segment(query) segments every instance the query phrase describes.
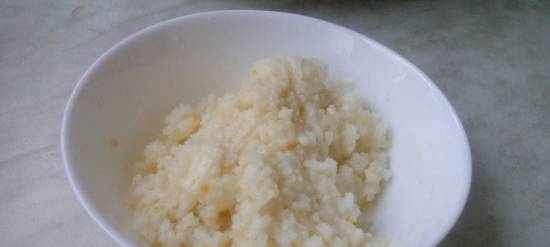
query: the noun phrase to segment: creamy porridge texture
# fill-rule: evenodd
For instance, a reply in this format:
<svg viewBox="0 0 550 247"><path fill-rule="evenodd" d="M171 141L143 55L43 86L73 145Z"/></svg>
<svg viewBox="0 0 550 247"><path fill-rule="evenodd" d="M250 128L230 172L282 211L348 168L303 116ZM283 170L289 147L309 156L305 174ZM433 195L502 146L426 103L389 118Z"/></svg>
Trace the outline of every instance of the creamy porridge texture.
<svg viewBox="0 0 550 247"><path fill-rule="evenodd" d="M390 176L387 150L390 144L388 130L379 117L364 106L361 100L348 91L326 84L328 68L317 60L297 57L282 57L259 60L250 69L252 79L237 91L220 97L209 96L195 107L182 105L173 110L166 118L162 135L146 147L141 161L137 163L131 189L131 206L134 211L136 228L143 237L154 246L344 246L379 247L388 244L367 231L364 213Z"/></svg>

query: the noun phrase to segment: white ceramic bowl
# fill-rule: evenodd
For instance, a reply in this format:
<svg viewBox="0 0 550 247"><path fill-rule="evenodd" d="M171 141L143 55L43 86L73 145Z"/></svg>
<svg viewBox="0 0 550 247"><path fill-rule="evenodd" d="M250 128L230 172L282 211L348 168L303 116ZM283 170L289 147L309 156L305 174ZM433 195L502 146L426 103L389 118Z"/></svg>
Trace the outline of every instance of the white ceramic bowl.
<svg viewBox="0 0 550 247"><path fill-rule="evenodd" d="M400 56L376 42L351 30L313 18L284 13L259 11L217 11L184 16L155 25L126 38L102 55L84 74L71 96L65 111L61 136L61 148L67 174L74 191L90 216L122 246L146 246L130 227L131 218L127 203L132 167L146 144L159 134L164 116L179 103L194 103L211 92L219 94L235 88L247 75L248 67L257 59L278 55L299 55L319 58L329 65L332 78L354 79L356 83L356 93L364 97L372 108L382 115L391 128L393 145L390 154L393 177L374 209L373 230L391 241L391 247L431 247L437 245L452 227L461 213L469 192L471 173L470 151L465 133L455 112L440 90L418 69ZM109 144L113 138L120 144L116 149Z"/></svg>

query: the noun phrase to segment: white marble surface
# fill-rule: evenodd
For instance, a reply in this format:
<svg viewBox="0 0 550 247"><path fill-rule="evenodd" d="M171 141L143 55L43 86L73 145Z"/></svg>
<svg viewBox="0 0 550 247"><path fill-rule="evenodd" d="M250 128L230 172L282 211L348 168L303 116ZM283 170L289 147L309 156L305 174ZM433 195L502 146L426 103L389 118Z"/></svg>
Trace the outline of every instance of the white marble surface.
<svg viewBox="0 0 550 247"><path fill-rule="evenodd" d="M60 159L59 134L62 113L71 90L82 73L101 53L129 34L163 20L195 12L219 9L267 9L300 13L328 20L361 32L394 49L424 70L442 89L456 108L464 123L471 143L474 163L474 178L471 196L461 220L441 246L512 246L535 247L550 246L550 1L481 1L477 2L453 1L271 1L195 1L105 0L95 1L43 0L5 0L0 2L0 246L115 246L114 242L93 223L78 203L67 182Z"/></svg>

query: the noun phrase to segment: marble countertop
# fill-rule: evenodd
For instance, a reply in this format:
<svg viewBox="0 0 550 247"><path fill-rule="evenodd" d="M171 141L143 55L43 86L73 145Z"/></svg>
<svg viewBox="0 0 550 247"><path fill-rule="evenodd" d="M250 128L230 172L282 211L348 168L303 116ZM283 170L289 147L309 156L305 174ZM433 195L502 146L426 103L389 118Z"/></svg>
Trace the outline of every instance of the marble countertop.
<svg viewBox="0 0 550 247"><path fill-rule="evenodd" d="M440 247L481 246L550 246L550 3L546 1L480 1L476 3L468 1L272 1L266 0L198 1L101 0L97 1L9 0L0 2L0 246L116 246L115 242L99 229L86 214L71 190L64 173L59 151L59 134L62 114L69 95L79 77L99 55L118 41L132 33L160 21L195 12L223 9L263 9L293 12L321 18L361 32L393 49L417 65L435 81L455 107L466 128L472 149L474 174L471 195L460 221Z"/></svg>

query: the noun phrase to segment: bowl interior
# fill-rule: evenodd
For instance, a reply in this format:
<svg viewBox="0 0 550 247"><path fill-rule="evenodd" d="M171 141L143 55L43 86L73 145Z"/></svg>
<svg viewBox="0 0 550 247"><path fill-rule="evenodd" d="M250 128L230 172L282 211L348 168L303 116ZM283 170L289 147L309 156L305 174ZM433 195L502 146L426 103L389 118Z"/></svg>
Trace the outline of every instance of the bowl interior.
<svg viewBox="0 0 550 247"><path fill-rule="evenodd" d="M468 145L461 124L444 96L420 71L397 55L373 41L349 30L311 18L281 13L253 11L225 11L200 14L175 19L147 29L118 44L99 59L82 78L71 98L65 116L62 137L63 151L69 177L83 205L94 219L122 245L143 245L131 228L131 219L127 204L132 165L139 159L145 144L154 139L160 132L165 115L179 103L194 103L211 93L218 94L234 89L247 76L249 66L257 59L279 55L299 55L317 58L330 65L331 78L350 79L356 81L356 93L364 97L369 105L382 116L391 128L393 146L390 153L393 177L373 210L373 231L391 240L394 247L408 247L431 246L436 245L452 226L461 212L470 185L470 157ZM118 147L111 146L112 141L118 142Z"/></svg>

